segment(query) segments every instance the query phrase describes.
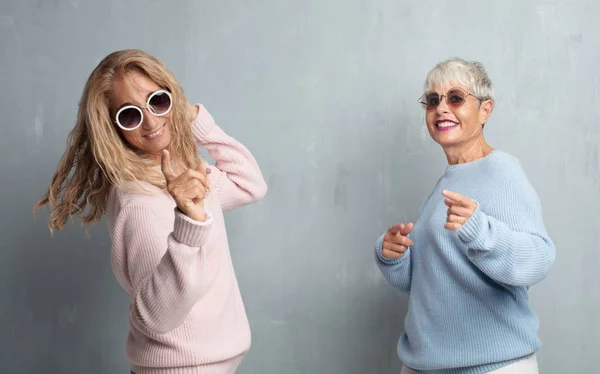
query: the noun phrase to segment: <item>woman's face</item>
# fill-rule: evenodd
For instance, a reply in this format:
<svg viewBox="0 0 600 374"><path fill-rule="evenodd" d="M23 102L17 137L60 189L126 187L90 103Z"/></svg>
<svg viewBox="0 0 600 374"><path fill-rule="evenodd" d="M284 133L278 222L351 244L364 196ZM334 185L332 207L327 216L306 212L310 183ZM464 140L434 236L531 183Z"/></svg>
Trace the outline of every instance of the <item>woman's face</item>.
<svg viewBox="0 0 600 374"><path fill-rule="evenodd" d="M483 136L483 129L482 125L487 122L493 108L493 102L488 100L481 103L477 98L473 96L470 90L464 87L450 83L447 83L442 86L435 89L429 92L436 92L439 96L439 105L433 109L426 111L426 122L429 133L433 140L439 144L444 148L460 146ZM464 98L463 104L459 106L452 104L460 102L460 97ZM459 88L463 91L451 90L454 88ZM451 101L450 107L446 100Z"/></svg>
<svg viewBox="0 0 600 374"><path fill-rule="evenodd" d="M125 130L116 124L118 130L122 135L126 142L133 148L144 153L160 157L162 150L167 148L170 142L171 137L170 128L170 110L167 114L160 116L153 114L148 108L148 100L151 95L162 89L156 83L142 73L136 72L130 72L114 80L113 86L113 99L111 105L111 118L116 122L116 115L120 109L126 106L131 105L137 106L142 110L143 118L140 125L136 128L132 130ZM164 100L168 100L167 96L163 96ZM120 122L125 122L129 119L125 119Z"/></svg>

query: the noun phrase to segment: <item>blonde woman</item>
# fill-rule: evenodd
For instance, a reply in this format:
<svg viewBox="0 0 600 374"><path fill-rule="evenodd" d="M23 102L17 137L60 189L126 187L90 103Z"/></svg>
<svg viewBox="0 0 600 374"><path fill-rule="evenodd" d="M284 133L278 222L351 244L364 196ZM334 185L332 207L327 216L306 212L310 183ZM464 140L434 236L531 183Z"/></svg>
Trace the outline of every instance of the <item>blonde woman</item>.
<svg viewBox="0 0 600 374"><path fill-rule="evenodd" d="M35 210L47 203L51 208L50 230L62 230L70 216L79 215L88 226L106 215L112 242L111 258L114 274L121 285L131 296L126 353L135 374L154 373L234 373L250 346L251 333L229 253L223 211L251 203L265 197L267 187L255 159L245 147L222 130L202 105L191 105L171 72L155 57L138 50L124 50L109 54L94 70L86 83L80 103L77 122L68 139L68 145L46 194L36 205ZM205 164L198 156L197 147L205 148L216 162L214 166Z"/></svg>

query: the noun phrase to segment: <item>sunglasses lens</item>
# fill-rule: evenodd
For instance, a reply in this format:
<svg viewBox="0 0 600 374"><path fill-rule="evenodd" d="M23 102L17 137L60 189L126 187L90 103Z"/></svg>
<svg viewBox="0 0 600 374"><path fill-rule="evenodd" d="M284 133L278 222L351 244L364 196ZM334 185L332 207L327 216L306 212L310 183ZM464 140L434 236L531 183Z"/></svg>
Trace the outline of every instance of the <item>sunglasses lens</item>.
<svg viewBox="0 0 600 374"><path fill-rule="evenodd" d="M126 108L120 112L117 119L120 125L125 128L130 129L134 128L140 124L142 119L141 113L139 110L132 108Z"/></svg>
<svg viewBox="0 0 600 374"><path fill-rule="evenodd" d="M447 95L448 99L448 105L452 107L459 107L465 102L466 94L466 93L460 90L454 89L449 91Z"/></svg>
<svg viewBox="0 0 600 374"><path fill-rule="evenodd" d="M453 108L457 108L464 104L468 93L458 88L450 89L445 96L447 105ZM429 92L424 94L420 102L424 109L428 110L428 111L436 109L440 104L442 99L440 95L436 92Z"/></svg>
<svg viewBox="0 0 600 374"><path fill-rule="evenodd" d="M440 103L440 96L436 93L429 93L425 95L425 106L427 110L431 110L437 107Z"/></svg>
<svg viewBox="0 0 600 374"><path fill-rule="evenodd" d="M149 108L154 114L159 115L164 115L170 110L171 106L171 99L169 95L165 92L160 92L155 94L150 98L149 103Z"/></svg>

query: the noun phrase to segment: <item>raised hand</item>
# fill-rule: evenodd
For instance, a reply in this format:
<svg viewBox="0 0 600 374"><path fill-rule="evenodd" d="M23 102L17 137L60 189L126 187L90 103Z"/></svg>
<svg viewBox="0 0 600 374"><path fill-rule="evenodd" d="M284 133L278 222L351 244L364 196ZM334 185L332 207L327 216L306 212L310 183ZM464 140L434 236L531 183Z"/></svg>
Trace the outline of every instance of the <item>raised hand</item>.
<svg viewBox="0 0 600 374"><path fill-rule="evenodd" d="M162 172L166 179L168 191L175 201L179 210L192 219L201 222L205 221L204 199L209 189L207 178L207 169L205 164L201 162L197 169L189 169L177 176L175 174L171 166L171 162L170 153L165 149L162 154L161 167Z"/></svg>
<svg viewBox="0 0 600 374"><path fill-rule="evenodd" d="M387 258L391 258L393 259L402 257L408 248L414 244L408 237L414 226L413 222L408 224L396 224L388 228L383 241L382 255Z"/></svg>
<svg viewBox="0 0 600 374"><path fill-rule="evenodd" d="M455 231L459 229L463 226L476 210L477 204L476 202L469 198L454 192L445 190L442 193L445 198L444 203L448 206L447 215L447 221L444 227L449 230Z"/></svg>

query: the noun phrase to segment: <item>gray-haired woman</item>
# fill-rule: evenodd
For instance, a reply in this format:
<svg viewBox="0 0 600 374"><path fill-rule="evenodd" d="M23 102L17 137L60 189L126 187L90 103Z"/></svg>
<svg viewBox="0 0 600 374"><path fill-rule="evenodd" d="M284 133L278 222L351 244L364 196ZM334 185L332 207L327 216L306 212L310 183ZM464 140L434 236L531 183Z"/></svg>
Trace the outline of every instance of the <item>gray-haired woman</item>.
<svg viewBox="0 0 600 374"><path fill-rule="evenodd" d="M516 158L487 144L483 135L483 128L494 108L492 84L481 63L452 59L438 64L428 73L420 103L426 111L426 124L431 136L444 150L448 163L446 170L422 206L416 223L398 224L392 226L380 237L376 246L376 261L388 282L397 289L409 294L409 307L405 322L405 332L398 341L398 355L404 365L402 373L450 374L501 373L539 373L535 353L542 346L537 334L539 321L528 301L528 288L547 277L555 260L555 248L545 229L539 198Z"/></svg>

